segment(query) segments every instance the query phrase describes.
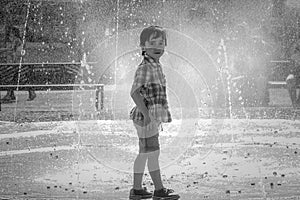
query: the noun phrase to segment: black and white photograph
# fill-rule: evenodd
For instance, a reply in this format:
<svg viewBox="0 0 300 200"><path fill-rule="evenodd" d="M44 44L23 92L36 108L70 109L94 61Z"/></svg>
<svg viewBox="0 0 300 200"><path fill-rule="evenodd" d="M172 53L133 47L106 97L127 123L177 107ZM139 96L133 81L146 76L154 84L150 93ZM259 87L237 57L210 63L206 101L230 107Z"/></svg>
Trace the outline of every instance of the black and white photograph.
<svg viewBox="0 0 300 200"><path fill-rule="evenodd" d="M300 200L300 0L0 0L0 200L139 200L143 199L160 200Z"/></svg>

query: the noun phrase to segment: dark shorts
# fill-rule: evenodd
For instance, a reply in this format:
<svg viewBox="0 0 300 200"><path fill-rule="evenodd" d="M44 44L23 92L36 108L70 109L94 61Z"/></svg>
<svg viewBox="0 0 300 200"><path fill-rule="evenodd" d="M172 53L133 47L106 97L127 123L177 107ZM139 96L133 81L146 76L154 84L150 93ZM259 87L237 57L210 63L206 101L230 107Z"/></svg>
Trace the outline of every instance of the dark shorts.
<svg viewBox="0 0 300 200"><path fill-rule="evenodd" d="M146 153L156 151L160 149L159 139L157 138L160 136L156 135L148 138L139 138L139 152L142 153Z"/></svg>
<svg viewBox="0 0 300 200"><path fill-rule="evenodd" d="M137 132L139 139L139 152L142 153L146 153L156 151L160 149L159 138L159 125L158 123L153 126L153 128L149 130L144 127L141 126L134 122L134 125L137 131Z"/></svg>

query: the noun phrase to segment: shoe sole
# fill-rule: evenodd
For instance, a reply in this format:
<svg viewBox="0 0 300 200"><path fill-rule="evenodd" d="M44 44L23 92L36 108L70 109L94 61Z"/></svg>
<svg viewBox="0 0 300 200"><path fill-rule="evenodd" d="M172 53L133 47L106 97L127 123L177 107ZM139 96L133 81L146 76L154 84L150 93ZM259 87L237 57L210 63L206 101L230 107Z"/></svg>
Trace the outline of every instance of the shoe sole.
<svg viewBox="0 0 300 200"><path fill-rule="evenodd" d="M138 196L133 196L128 198L130 199L128 200L137 200L148 199L152 199L152 196L142 196L144 197Z"/></svg>
<svg viewBox="0 0 300 200"><path fill-rule="evenodd" d="M181 198L177 196L173 197L154 197L151 199L156 200L177 200Z"/></svg>

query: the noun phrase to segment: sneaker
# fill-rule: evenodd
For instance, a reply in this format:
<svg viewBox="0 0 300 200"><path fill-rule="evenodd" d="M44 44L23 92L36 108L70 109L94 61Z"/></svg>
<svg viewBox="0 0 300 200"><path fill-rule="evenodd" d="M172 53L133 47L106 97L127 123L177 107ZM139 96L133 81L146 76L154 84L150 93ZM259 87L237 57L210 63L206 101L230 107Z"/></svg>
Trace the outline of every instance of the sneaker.
<svg viewBox="0 0 300 200"><path fill-rule="evenodd" d="M153 200L176 200L180 198L180 196L179 195L174 193L174 190L170 189L168 189L164 188L160 190L156 190L154 191Z"/></svg>
<svg viewBox="0 0 300 200"><path fill-rule="evenodd" d="M147 189L145 186L144 188L139 190L131 189L130 192L129 198L130 200L134 200L147 199L152 198L152 193L147 191Z"/></svg>

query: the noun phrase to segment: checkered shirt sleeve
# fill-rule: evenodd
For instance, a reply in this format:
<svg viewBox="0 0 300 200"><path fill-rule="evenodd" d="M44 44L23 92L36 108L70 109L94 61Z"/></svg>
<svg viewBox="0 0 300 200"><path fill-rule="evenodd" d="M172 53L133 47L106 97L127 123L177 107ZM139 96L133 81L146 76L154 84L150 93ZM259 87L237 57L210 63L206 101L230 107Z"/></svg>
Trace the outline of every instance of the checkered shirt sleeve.
<svg viewBox="0 0 300 200"><path fill-rule="evenodd" d="M145 86L150 82L151 74L149 70L147 68L149 67L146 65L140 64L142 65L139 65L137 70L136 71L134 78L133 84L132 85L131 94L136 90L143 86Z"/></svg>

